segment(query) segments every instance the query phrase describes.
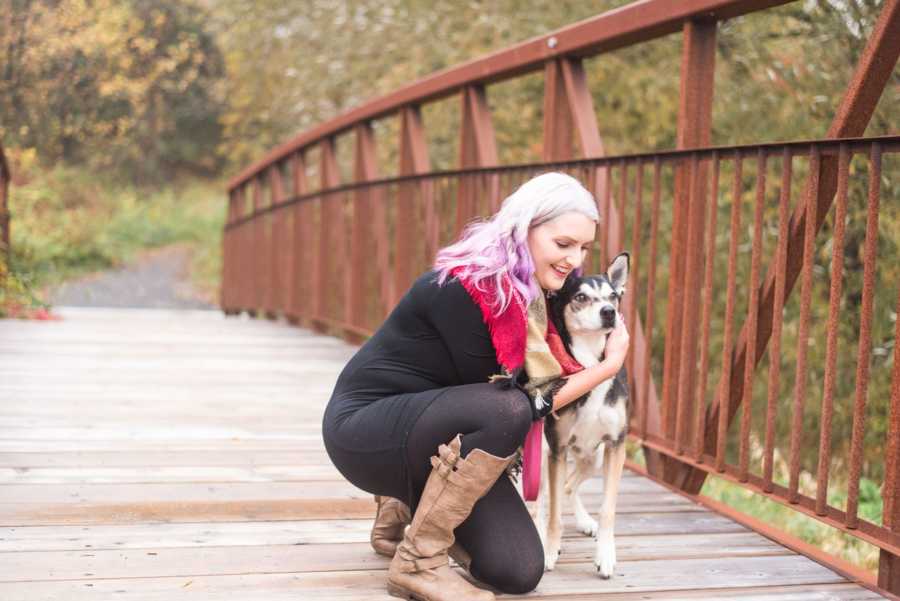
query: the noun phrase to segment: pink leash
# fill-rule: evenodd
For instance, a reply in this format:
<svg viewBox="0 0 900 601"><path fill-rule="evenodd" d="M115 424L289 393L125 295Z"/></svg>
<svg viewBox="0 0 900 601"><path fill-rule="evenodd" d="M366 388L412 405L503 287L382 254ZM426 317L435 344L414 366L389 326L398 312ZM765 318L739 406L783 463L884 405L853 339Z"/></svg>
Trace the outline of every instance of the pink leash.
<svg viewBox="0 0 900 601"><path fill-rule="evenodd" d="M533 422L527 434L523 447L522 478L523 482L523 494L526 501L533 501L537 499L540 487L542 455L542 446L544 418ZM554 324L551 320L548 325L547 341L552 354L559 362L565 376L580 371L584 368L567 353L561 338Z"/></svg>
<svg viewBox="0 0 900 601"><path fill-rule="evenodd" d="M537 499L540 486L542 454L542 445L544 418L532 422L523 446L522 476L523 480L523 493L526 501L533 501Z"/></svg>

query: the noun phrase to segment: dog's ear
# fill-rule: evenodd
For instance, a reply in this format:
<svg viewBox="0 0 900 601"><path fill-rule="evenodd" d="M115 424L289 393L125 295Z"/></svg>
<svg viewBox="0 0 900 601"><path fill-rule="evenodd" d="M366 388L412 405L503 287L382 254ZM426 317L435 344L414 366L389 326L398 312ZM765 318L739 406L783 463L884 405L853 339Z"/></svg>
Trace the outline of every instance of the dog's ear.
<svg viewBox="0 0 900 601"><path fill-rule="evenodd" d="M624 293L629 271L630 257L626 251L618 255L611 263L607 271L607 278L614 289L617 295L622 296Z"/></svg>

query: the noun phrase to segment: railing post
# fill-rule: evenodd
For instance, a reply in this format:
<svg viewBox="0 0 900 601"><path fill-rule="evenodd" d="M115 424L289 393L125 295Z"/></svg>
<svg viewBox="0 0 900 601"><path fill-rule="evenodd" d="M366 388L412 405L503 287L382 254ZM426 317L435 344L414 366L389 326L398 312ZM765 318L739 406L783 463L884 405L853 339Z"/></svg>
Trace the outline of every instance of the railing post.
<svg viewBox="0 0 900 601"><path fill-rule="evenodd" d="M252 259L252 223L246 222L238 226L235 230L233 247L235 251L235 264L233 289L237 312L247 311L249 305L246 291L250 275L249 263ZM236 194L235 220L241 219L246 216L247 208L247 194L248 184L244 183L237 188Z"/></svg>
<svg viewBox="0 0 900 601"><path fill-rule="evenodd" d="M562 68L561 63L568 59L552 59L545 64L544 75L543 124L542 159L547 162L570 159L574 156L573 123L573 117L568 106L568 99L562 74Z"/></svg>
<svg viewBox="0 0 900 601"><path fill-rule="evenodd" d="M287 319L290 310L293 261L292 254L293 243L292 245L294 212L290 207L277 210L277 219L279 235L276 247L279 292L276 298L276 309L281 316ZM290 159L286 158L280 162L278 171L279 189L281 195L280 203L288 202L292 196L290 192L290 181L286 190L285 181L286 171L290 170L291 164Z"/></svg>
<svg viewBox="0 0 900 601"><path fill-rule="evenodd" d="M548 61L545 66L544 121L544 140L542 156L545 161L565 160L574 157L576 140L583 158L605 156L605 149L599 132L594 104L590 93L581 59L561 58ZM657 433L659 421L659 406L649 378L644 377L644 371L650 368L642 363L632 375L633 394L645 400L640 406L651 415L645 420L651 432ZM602 217L606 231L600 233L601 243L605 248L604 257L610 257L622 251L624 242L618 239L624 215L620 215L612 202ZM644 357L647 340L640 320L635 314L631 334L635 356ZM589 188L594 190L598 198L602 198L609 189L608 173L607 169L596 169L592 175L593 181L587 183ZM662 456L654 450L643 447L648 466L658 469ZM589 271L591 266L588 260L584 268Z"/></svg>
<svg viewBox="0 0 900 601"><path fill-rule="evenodd" d="M249 290L249 303L246 308L249 315L256 317L262 303L262 292L264 288L264 272L265 266L263 262L265 258L263 250L265 241L262 221L257 213L262 208L263 198L260 174L252 178L252 192L253 214L252 220L249 225L252 231L252 244L251 249L252 263L252 273L250 279L253 288Z"/></svg>
<svg viewBox="0 0 900 601"><path fill-rule="evenodd" d="M234 295L234 289L236 281L236 267L235 263L236 257L235 246L237 229L227 227L235 222L240 187L228 191L226 226L222 236L222 262L223 266L222 277L219 294L219 304L226 315L236 314L236 301Z"/></svg>
<svg viewBox="0 0 900 601"><path fill-rule="evenodd" d="M348 274L344 321L352 326L363 327L365 319L365 299L372 291L373 279L371 275L369 256L375 246L386 248L387 239L378 239L372 235L373 215L372 205L374 192L371 188L359 188L354 191L353 218L349 269L345 269ZM377 179L378 175L374 136L371 124L366 122L357 125L355 129L355 145L354 178L356 183ZM382 277L386 276L386 272L381 272ZM381 253L376 252L376 257Z"/></svg>
<svg viewBox="0 0 900 601"><path fill-rule="evenodd" d="M293 216L293 233L289 254L291 258L289 272L288 318L292 323L301 324L304 317L308 319L310 315L310 295L314 284L312 258L313 254L312 241L311 204L307 201L295 203L291 209ZM308 190L304 153L302 148L291 155L292 187L292 195L296 198L305 194Z"/></svg>
<svg viewBox="0 0 900 601"><path fill-rule="evenodd" d="M699 285L688 291L685 280L688 269L700 273L699 254L686 252L689 224L696 240L703 240L703 210L706 201L705 186L697 185L695 198L691 198L691 176L699 182L706 182L705 164L698 161L695 174L683 164L676 168L670 267L666 323L664 365L662 389L662 426L664 434L670 439L675 435L679 403L688 403L688 398L678 399L680 377L688 378L683 387L685 393L694 390L696 347L697 337L683 332L685 302L699 308ZM708 145L711 135L715 48L717 20L688 20L683 27L683 47L681 73L681 86L676 147L683 149ZM661 464L663 472L651 474L677 485L685 464L671 458L665 458ZM696 323L695 309L691 309L689 317L695 317L690 323ZM686 367L686 373L681 373L681 367ZM684 299L687 291L691 299Z"/></svg>
<svg viewBox="0 0 900 601"><path fill-rule="evenodd" d="M469 85L464 88L461 95L462 101L462 115L459 164L461 168L488 167L498 165L498 156L494 129L484 85ZM464 176L459 185L456 216L456 235L460 233L468 221L475 217L479 209L476 205L478 201L479 184L473 176ZM495 177L491 177L487 187L487 195L491 203L498 203L499 188Z"/></svg>
<svg viewBox="0 0 900 601"><path fill-rule="evenodd" d="M345 238L344 225L341 221L340 203L338 199L332 198L324 191L338 186L340 181L335 149L335 140L333 135L322 139L320 146L321 157L320 178L321 183L319 197L320 214L318 238L318 255L315 261L316 284L312 314L314 325L321 330L325 327L323 319L327 317L324 313L327 306L326 295L329 291L328 281L330 274L329 269L341 263L340 259L332 260L334 249L341 249Z"/></svg>
<svg viewBox="0 0 900 601"><path fill-rule="evenodd" d="M394 224L396 242L393 268L394 276L392 281L387 271L382 273L382 277L387 279L383 284L383 291L389 291L389 297L383 310L386 316L413 280L413 263L415 256L413 249L413 236L418 212L415 200L415 184L399 183L397 193L396 216ZM430 164L426 140L419 107L415 105L401 108L400 115L399 174L400 176L430 172ZM386 221L384 199L379 197L376 206L376 227L383 228L386 236ZM433 203L427 203L425 207L428 228L437 228Z"/></svg>
<svg viewBox="0 0 900 601"><path fill-rule="evenodd" d="M283 249L283 239L282 227L284 216L281 211L276 209L271 211L266 215L267 247L267 260L268 286L266 292L265 313L267 318L275 319L278 313L283 311L280 299L282 288L280 266ZM280 163L273 163L268 170L269 184L271 199L271 207L276 207L284 201L284 195Z"/></svg>

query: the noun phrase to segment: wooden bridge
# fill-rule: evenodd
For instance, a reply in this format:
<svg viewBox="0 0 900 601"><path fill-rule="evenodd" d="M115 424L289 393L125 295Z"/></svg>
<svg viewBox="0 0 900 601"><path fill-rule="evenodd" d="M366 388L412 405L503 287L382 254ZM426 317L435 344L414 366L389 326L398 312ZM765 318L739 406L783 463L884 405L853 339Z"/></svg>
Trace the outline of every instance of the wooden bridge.
<svg viewBox="0 0 900 601"><path fill-rule="evenodd" d="M368 541L375 509L372 497L347 483L331 465L321 440L321 419L333 382L355 348L335 338L265 320L232 319L211 311L62 308L60 322L0 321L0 522L0 598L4 601L230 599L261 601L288 600L391 599L384 590L388 560L372 551ZM617 528L619 563L613 580L599 580L592 565L592 540L574 533L574 518L569 511L560 564L527 599L632 599L861 600L881 597L843 576L645 478L629 473L622 484ZM588 510L599 511L600 483L586 482Z"/></svg>
<svg viewBox="0 0 900 601"><path fill-rule="evenodd" d="M319 420L333 380L357 343L373 332L412 281L471 218L495 211L506 194L538 171L559 170L574 174L595 193L604 222L588 261L595 269L624 248L634 257L626 315L632 339L629 369L634 410L629 441L636 449L622 492L616 526L620 564L612 581L600 581L589 569L590 541L568 531L560 566L528 597L590 599L861 599L900 594L900 361L892 346L900 335L900 280L894 235L878 221L896 211L900 135L862 137L900 56L900 0L885 0L866 47L820 140L710 147L716 35L726 19L784 4L789 0L643 0L426 78L297 135L230 181L221 305L225 314L65 310L62 323L0 323L0 453L1 599L336 598L383 598L386 562L367 546L374 501L341 479L323 452ZM583 61L591 56L680 33L683 47L676 150L606 157ZM877 574L836 558L700 494L710 476L730 483L877 548ZM535 72L544 72L542 163L500 166L488 97L492 85ZM451 97L460 98L459 170L432 171L422 107ZM375 125L388 122L399 131L396 177L379 177ZM874 485L877 511L862 511L863 494ZM892 302L875 304L875 291L888 291ZM353 145L352 165L337 151ZM588 510L598 511L597 493L588 495Z"/></svg>

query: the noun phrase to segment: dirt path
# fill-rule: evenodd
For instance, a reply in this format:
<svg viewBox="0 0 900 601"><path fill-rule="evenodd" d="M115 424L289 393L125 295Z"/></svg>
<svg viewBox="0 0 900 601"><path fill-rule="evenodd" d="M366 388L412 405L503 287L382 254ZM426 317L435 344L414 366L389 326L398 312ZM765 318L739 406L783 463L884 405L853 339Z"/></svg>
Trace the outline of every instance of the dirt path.
<svg viewBox="0 0 900 601"><path fill-rule="evenodd" d="M190 249L182 243L144 252L133 262L117 269L98 273L68 282L49 292L47 298L52 305L61 306L117 307L182 309L216 309L217 307L192 287L188 279L188 270L190 262Z"/></svg>

